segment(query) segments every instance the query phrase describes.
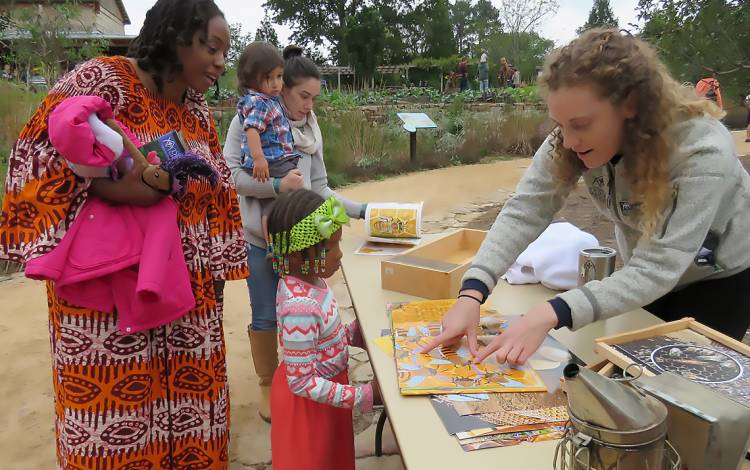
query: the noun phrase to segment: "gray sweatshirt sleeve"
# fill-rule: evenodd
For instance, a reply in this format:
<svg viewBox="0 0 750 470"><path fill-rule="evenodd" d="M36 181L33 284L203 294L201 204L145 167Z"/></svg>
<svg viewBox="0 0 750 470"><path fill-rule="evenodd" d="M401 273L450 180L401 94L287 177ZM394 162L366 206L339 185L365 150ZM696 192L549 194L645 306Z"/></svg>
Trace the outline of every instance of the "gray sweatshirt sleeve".
<svg viewBox="0 0 750 470"><path fill-rule="evenodd" d="M223 150L224 156L231 173L236 188L236 192L241 196L245 196L260 199L275 198L277 195L273 187L271 179L265 182L261 182L256 179L241 166L241 135L243 131L239 117L235 115L228 130Z"/></svg>
<svg viewBox="0 0 750 470"><path fill-rule="evenodd" d="M535 153L531 165L524 174L516 189L515 195L506 202L483 242L471 266L464 275L463 282L473 278L483 283L491 293L500 276L504 274L524 249L539 236L550 223L556 213L562 206L571 189L571 185L559 189L553 179L552 167L553 163L551 154L552 146L549 136Z"/></svg>
<svg viewBox="0 0 750 470"><path fill-rule="evenodd" d="M601 281L592 281L579 288L559 295L571 308L573 330L598 320L614 316L648 304L670 292L690 266L703 243L714 220L724 197L731 186L725 183L726 177L733 170L727 165L736 165L733 150L726 145L706 139L701 143L685 149L692 158L673 172L672 180L673 192L672 201L665 210L663 220L652 237L640 239L626 265L611 276ZM728 153L730 158L721 157Z"/></svg>
<svg viewBox="0 0 750 470"><path fill-rule="evenodd" d="M348 215L353 218L359 219L362 215L363 204L348 199L342 196L333 190L328 185L328 179L322 152L319 152L311 156L311 189L326 199L332 196L336 197L345 207Z"/></svg>

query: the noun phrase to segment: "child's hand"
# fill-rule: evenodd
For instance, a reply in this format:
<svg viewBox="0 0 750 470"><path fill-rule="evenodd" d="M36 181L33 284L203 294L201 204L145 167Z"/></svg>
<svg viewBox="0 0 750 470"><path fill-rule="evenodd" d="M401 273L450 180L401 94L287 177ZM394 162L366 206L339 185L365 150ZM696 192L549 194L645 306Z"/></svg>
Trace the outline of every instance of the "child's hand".
<svg viewBox="0 0 750 470"><path fill-rule="evenodd" d="M264 159L255 160L253 168L253 177L259 181L264 182L268 180L270 175L269 176L268 162Z"/></svg>
<svg viewBox="0 0 750 470"><path fill-rule="evenodd" d="M376 378L374 378L371 383L372 387L373 399L373 406L382 406L383 402L379 384Z"/></svg>
<svg viewBox="0 0 750 470"><path fill-rule="evenodd" d="M147 160L149 164L158 166L161 164L161 160L157 153L154 151L150 151L146 156L146 160Z"/></svg>
<svg viewBox="0 0 750 470"><path fill-rule="evenodd" d="M356 319L346 326L350 333L350 346L357 347L357 348L366 349L364 338L362 334L362 330Z"/></svg>

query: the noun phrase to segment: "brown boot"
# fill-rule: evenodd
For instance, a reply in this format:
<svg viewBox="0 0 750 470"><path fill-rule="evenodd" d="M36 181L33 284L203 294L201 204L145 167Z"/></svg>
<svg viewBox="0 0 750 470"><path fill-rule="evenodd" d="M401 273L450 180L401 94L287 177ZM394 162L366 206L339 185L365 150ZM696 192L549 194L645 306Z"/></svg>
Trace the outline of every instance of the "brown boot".
<svg viewBox="0 0 750 470"><path fill-rule="evenodd" d="M270 424L271 421L271 411L270 407L271 387L273 376L278 364L277 342L278 342L276 330L268 331L262 331L248 330L248 334L250 342L252 358L254 363L256 373L259 379L260 398L259 409L259 414L262 419Z"/></svg>

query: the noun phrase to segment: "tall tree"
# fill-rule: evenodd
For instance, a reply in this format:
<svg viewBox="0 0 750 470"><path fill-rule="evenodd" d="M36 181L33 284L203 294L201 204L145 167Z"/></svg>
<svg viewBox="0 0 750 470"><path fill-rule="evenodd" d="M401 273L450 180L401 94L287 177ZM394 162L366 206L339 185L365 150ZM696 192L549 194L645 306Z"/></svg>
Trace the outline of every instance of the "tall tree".
<svg viewBox="0 0 750 470"><path fill-rule="evenodd" d="M500 15L505 31L510 35L511 41L511 60L516 61L520 60L520 42L523 34L533 32L538 25L548 16L557 12L559 8L558 0L500 0Z"/></svg>
<svg viewBox="0 0 750 470"><path fill-rule="evenodd" d="M410 62L412 58L405 40L408 35L407 31L408 15L413 10L413 5L407 0L396 1L388 0L378 0L375 4L377 8L384 26L385 41L381 63L393 65L402 64Z"/></svg>
<svg viewBox="0 0 750 470"><path fill-rule="evenodd" d="M427 0L415 9L420 12L423 21L422 26L424 31L426 55L434 58L449 57L457 52L451 25L449 4L447 0Z"/></svg>
<svg viewBox="0 0 750 470"><path fill-rule="evenodd" d="M266 14L261 22L261 23L255 34L255 41L264 41L274 45L278 48L280 47L280 43L276 32L271 22L270 18L268 14Z"/></svg>
<svg viewBox="0 0 750 470"><path fill-rule="evenodd" d="M335 62L343 64L348 63L349 55L346 34L349 23L359 10L363 2L359 0L328 0L300 2L296 0L266 0L264 6L271 15L274 23L290 25L292 29L291 41L302 46L313 47L330 46L332 56Z"/></svg>
<svg viewBox="0 0 750 470"><path fill-rule="evenodd" d="M402 38L406 49L409 54L414 57L424 56L426 49L425 26L427 22L425 15L424 9L420 7L416 7L406 12L402 17L401 27L402 33Z"/></svg>
<svg viewBox="0 0 750 470"><path fill-rule="evenodd" d="M658 49L661 57L676 78L694 83L702 77L714 75L720 81L725 102L739 101L750 89L750 2L741 0L639 0L639 17L646 22L641 35Z"/></svg>
<svg viewBox="0 0 750 470"><path fill-rule="evenodd" d="M366 7L353 17L346 36L351 62L355 67L357 77L363 79L363 85L367 86L382 58L385 44L385 26L376 7Z"/></svg>
<svg viewBox="0 0 750 470"><path fill-rule="evenodd" d="M242 34L242 25L239 23L233 23L229 25L230 33L230 45L227 56L227 64L228 68L234 68L242 52L249 43L253 41L253 39L250 34Z"/></svg>
<svg viewBox="0 0 750 470"><path fill-rule="evenodd" d="M450 7L450 21L453 27L453 32L455 37L458 54L468 54L471 48L470 46L476 42L476 33L473 23L472 25L474 7L469 0L457 0Z"/></svg>
<svg viewBox="0 0 750 470"><path fill-rule="evenodd" d="M476 34L477 41L479 46L484 46L487 38L503 31L502 22L500 18L500 11L494 6L490 0L478 0L473 9L472 24L474 30Z"/></svg>
<svg viewBox="0 0 750 470"><path fill-rule="evenodd" d="M579 34L584 31L596 27L605 27L618 28L619 24L610 5L609 0L595 0L593 5L590 11L589 16L585 24L576 30Z"/></svg>
<svg viewBox="0 0 750 470"><path fill-rule="evenodd" d="M450 9L453 27L458 53L462 55L477 55L479 47L483 46L487 38L502 31L499 10L488 0L478 0L475 4L468 0L456 0Z"/></svg>

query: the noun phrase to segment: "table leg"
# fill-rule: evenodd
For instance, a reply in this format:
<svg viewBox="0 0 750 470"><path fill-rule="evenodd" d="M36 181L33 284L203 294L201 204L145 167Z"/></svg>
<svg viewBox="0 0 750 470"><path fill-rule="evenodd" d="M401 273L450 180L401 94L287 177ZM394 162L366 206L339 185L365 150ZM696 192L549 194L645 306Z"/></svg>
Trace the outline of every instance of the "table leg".
<svg viewBox="0 0 750 470"><path fill-rule="evenodd" d="M379 457L382 456L382 436L387 417L386 409L384 407L379 418L376 426L375 441L375 456Z"/></svg>

